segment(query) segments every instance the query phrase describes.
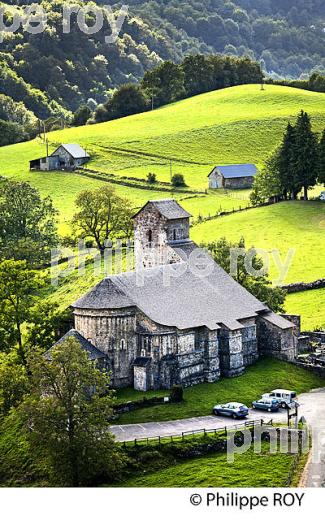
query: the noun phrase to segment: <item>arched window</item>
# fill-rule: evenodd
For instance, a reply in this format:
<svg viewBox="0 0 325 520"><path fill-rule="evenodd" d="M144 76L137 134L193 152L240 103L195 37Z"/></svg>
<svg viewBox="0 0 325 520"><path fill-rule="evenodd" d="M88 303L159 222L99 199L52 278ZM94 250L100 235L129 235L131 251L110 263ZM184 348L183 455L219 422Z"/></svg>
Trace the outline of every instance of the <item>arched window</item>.
<svg viewBox="0 0 325 520"><path fill-rule="evenodd" d="M152 243L152 230L149 230L148 233L148 243L150 247Z"/></svg>
<svg viewBox="0 0 325 520"><path fill-rule="evenodd" d="M121 339L120 344L121 351L122 349L123 351L126 347L126 341L125 339Z"/></svg>
<svg viewBox="0 0 325 520"><path fill-rule="evenodd" d="M176 241L177 239L177 233L175 228L173 231L173 241Z"/></svg>

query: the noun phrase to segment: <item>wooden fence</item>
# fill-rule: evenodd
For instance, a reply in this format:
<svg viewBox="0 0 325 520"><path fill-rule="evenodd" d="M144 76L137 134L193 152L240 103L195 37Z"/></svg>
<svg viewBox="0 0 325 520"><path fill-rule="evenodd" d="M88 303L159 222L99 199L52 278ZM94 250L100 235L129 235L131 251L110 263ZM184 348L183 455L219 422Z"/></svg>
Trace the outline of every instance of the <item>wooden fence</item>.
<svg viewBox="0 0 325 520"><path fill-rule="evenodd" d="M124 446L132 444L135 446L140 444L144 444L149 445L150 443L154 443L161 444L163 440L165 443L172 443L181 439L183 441L188 438L197 436L201 435L202 436L222 434L228 435L226 434L236 431L241 431L244 429L248 429L256 427L267 426L273 426L273 422L272 418L267 424L263 419L255 421L246 421L245 423L241 423L237 425L227 426L219 428L207 429L202 429L187 431L177 434L171 435L167 435L155 436L149 437L137 438L132 441L123 441L122 443Z"/></svg>

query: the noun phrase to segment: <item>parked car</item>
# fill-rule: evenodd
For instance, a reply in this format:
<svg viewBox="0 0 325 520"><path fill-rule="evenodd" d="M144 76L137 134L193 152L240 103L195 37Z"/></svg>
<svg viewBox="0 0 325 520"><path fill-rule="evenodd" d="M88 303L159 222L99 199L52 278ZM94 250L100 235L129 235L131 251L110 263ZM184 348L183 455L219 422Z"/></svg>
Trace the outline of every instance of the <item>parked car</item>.
<svg viewBox="0 0 325 520"><path fill-rule="evenodd" d="M249 411L248 407L241 403L231 402L229 403L216 405L213 409L213 414L216 415L222 415L231 417L235 419L244 418L248 415Z"/></svg>
<svg viewBox="0 0 325 520"><path fill-rule="evenodd" d="M255 409L266 410L270 412L274 412L278 411L281 405L279 401L277 399L267 398L263 398L253 402L252 405L253 409Z"/></svg>
<svg viewBox="0 0 325 520"><path fill-rule="evenodd" d="M297 396L295 392L288 390L281 389L277 389L267 394L263 394L262 399L269 398L275 399L279 401L280 405L282 408L286 408L292 404Z"/></svg>

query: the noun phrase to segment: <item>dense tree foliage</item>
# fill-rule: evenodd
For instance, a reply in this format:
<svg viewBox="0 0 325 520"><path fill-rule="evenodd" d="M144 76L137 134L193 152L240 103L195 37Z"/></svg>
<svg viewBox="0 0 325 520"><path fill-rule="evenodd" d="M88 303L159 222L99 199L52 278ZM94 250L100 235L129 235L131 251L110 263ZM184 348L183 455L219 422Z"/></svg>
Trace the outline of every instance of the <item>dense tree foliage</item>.
<svg viewBox="0 0 325 520"><path fill-rule="evenodd" d="M50 250L58 243L57 225L56 221L57 213L49 197L42 199L37 189L25 182L19 182L8 180L4 180L0 182L0 258L13 258L17 260L26 259L30 265L39 265L50 260Z"/></svg>
<svg viewBox="0 0 325 520"><path fill-rule="evenodd" d="M319 181L324 184L325 184L325 128L324 130L321 137L319 151Z"/></svg>
<svg viewBox="0 0 325 520"><path fill-rule="evenodd" d="M89 239L93 240L102 255L111 240L118 238L130 237L133 230L132 222L131 218L132 214L132 207L130 201L125 198L119 197L111 187L107 186L93 191L87 190L80 193L76 200L76 206L78 210L73 216L72 223L76 236L82 239Z"/></svg>
<svg viewBox="0 0 325 520"><path fill-rule="evenodd" d="M107 372L98 370L97 364L89 361L88 356L72 338L52 349L50 358L45 358L38 350L30 354L27 367L22 365L15 351L5 354L0 353L0 482L4 485L29 485L72 486L87 485L92 486L117 480L125 463L125 459L109 430L109 420L112 415L112 409L114 394L109 388L109 378Z"/></svg>
<svg viewBox="0 0 325 520"><path fill-rule="evenodd" d="M15 351L8 353L0 352L0 416L8 414L12 408L17 406L22 400L29 389L29 382L26 367L20 363L20 360Z"/></svg>
<svg viewBox="0 0 325 520"><path fill-rule="evenodd" d="M1 343L0 348L8 350L16 345L18 348L17 352L22 363L26 364L27 355L26 348L26 344L23 337L23 326L25 322L32 322L33 318L33 308L40 288L44 286L44 276L37 272L29 269L25 261L6 260L0 263L0 335Z"/></svg>
<svg viewBox="0 0 325 520"><path fill-rule="evenodd" d="M317 182L324 182L324 139L325 129L319 143L317 135L313 132L310 118L306 112L301 111L294 126L289 122L281 144L266 162L264 167L256 176L251 197L251 201L255 205L268 201L270 199L278 200L287 198L296 199L298 194L303 190L305 200L308 200L308 189L314 187Z"/></svg>
<svg viewBox="0 0 325 520"><path fill-rule="evenodd" d="M30 398L25 400L21 410L26 426L30 430L29 440L39 458L43 459L49 471L50 480L55 484L72 486L93 485L103 479L112 480L123 466L123 457L108 428L108 421L112 415L113 392L109 390L109 375L104 371L100 371L96 365L90 362L87 354L72 337L51 349L51 360L35 352L30 358L29 367L31 378L32 389Z"/></svg>
<svg viewBox="0 0 325 520"><path fill-rule="evenodd" d="M226 238L222 238L215 242L205 245L217 263L237 281L258 299L264 302L275 312L284 312L284 307L286 292L280 287L273 287L267 272L264 267L263 260L257 254L254 249L246 250L245 245L245 239L241 238L238 243L230 243ZM233 262L231 261L233 248L236 250L236 273L231 272L233 267ZM246 257L250 258L250 269L248 269L245 260ZM237 255L239 249L243 254Z"/></svg>
<svg viewBox="0 0 325 520"><path fill-rule="evenodd" d="M220 0L170 0L145 2L140 0L128 0L129 12L116 42L111 44L105 43L105 36L112 32L106 20L100 32L88 36L78 28L76 15L71 15L71 32L63 33L62 16L63 6L80 4L80 11L86 11L93 4L79 0L41 0L37 2L47 11L47 25L44 33L32 35L21 29L14 34L5 34L0 53L0 92L9 96L16 102L24 102L26 108L41 118L64 116L68 119L70 111L74 111L91 97L97 103L104 103L113 89L122 84L139 81L144 74L164 61L179 63L187 56L218 53L240 57L247 56L261 63L265 71L275 79L281 76L297 79L325 69L325 34L323 29L324 11L324 0L302 0L283 2L271 0L235 0L227 2ZM184 74L192 77L193 84L188 86L188 95L198 92L196 82L201 83L208 79L200 71L200 57L196 64L190 60L185 64ZM105 5L111 6L114 12L118 11L122 3L115 0L95 0L105 13ZM314 76L312 88L321 89L324 81ZM32 3L28 0L16 2L9 1L1 3L23 6ZM94 22L94 14L89 12L87 20L90 27ZM174 88L171 97L175 97Z"/></svg>
<svg viewBox="0 0 325 520"><path fill-rule="evenodd" d="M117 89L112 98L103 105L99 105L96 110L94 119L98 122L110 120L162 106L184 98L209 91L242 84L263 82L263 74L259 64L247 58L240 58L218 55L205 56L200 55L186 57L179 65L169 61L165 61L157 67L145 73L140 85L123 85Z"/></svg>
<svg viewBox="0 0 325 520"><path fill-rule="evenodd" d="M149 101L144 91L138 85L132 84L125 84L115 91L111 99L109 99L105 104L97 106L95 117L96 122L101 122L110 120L131 115L137 113L145 112L149 107Z"/></svg>

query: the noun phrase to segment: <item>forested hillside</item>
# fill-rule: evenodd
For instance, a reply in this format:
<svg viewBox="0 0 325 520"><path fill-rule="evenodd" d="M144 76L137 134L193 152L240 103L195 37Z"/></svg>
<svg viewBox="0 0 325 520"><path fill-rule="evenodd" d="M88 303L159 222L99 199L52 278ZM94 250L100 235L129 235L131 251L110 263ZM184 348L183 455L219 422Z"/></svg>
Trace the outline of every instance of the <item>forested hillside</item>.
<svg viewBox="0 0 325 520"><path fill-rule="evenodd" d="M129 13L124 23L118 40L113 44L105 44L104 37L111 32L107 20L101 32L90 35L84 34L77 25L75 15L71 19L71 32L63 35L62 18L63 5L78 4L82 10L90 4L81 0L38 0L47 13L47 26L44 33L33 35L21 29L14 33L2 33L3 41L0 45L0 93L8 95L16 102L23 101L26 108L42 119L72 111L90 98L99 103L104 102L112 89L123 83L137 81L144 73L167 58L179 63L187 54L200 53L224 53L240 56L247 55L261 62L269 74L297 78L314 70L325 70L325 6L323 0L237 0L226 2L222 0L189 0L185 1L171 0L145 2L136 0L118 3L114 0L96 0L100 6L111 5L114 12L119 10L122 3L129 5ZM1 3L18 10L31 2L26 0L14 0ZM90 14L89 25L93 23Z"/></svg>

